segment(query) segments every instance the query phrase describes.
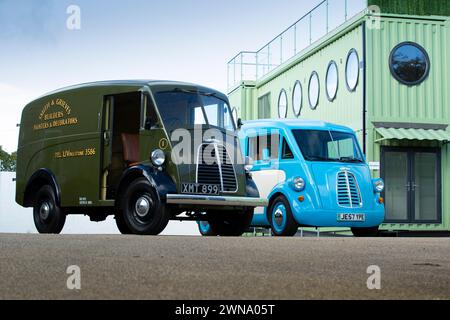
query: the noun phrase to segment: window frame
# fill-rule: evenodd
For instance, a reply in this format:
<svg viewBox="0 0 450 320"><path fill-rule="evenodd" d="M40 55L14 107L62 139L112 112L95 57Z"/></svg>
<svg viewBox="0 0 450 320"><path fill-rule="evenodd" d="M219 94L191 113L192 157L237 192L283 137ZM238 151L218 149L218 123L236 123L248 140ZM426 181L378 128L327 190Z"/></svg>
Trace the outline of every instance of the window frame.
<svg viewBox="0 0 450 320"><path fill-rule="evenodd" d="M281 155L280 153L281 159L281 160L290 161L295 160L295 155L292 148L289 143L285 137L282 137L281 150ZM286 149L285 147L289 148L290 151L292 155L292 157L286 157Z"/></svg>
<svg viewBox="0 0 450 320"><path fill-rule="evenodd" d="M281 89L278 99L278 106L277 104L278 111L278 115L279 119L286 119L288 115L289 101L288 97L287 92L285 89ZM283 118L281 115L280 104L281 98L284 95L286 99L286 112Z"/></svg>
<svg viewBox="0 0 450 320"><path fill-rule="evenodd" d="M301 81L297 80L294 85L292 95L292 109L295 117L300 117L303 109L303 87L301 83ZM296 112L295 107L295 100L294 102L296 91L297 85L299 85L300 91L301 92L300 99L300 107L298 111L299 112Z"/></svg>
<svg viewBox="0 0 450 320"><path fill-rule="evenodd" d="M345 75L346 85L349 92L355 92L358 87L360 79L360 67L361 61L358 52L355 48L352 48L348 53L346 61ZM348 74L348 70L350 57L352 53L355 53L358 61L358 70L356 82L354 88L351 88L349 84Z"/></svg>
<svg viewBox="0 0 450 320"><path fill-rule="evenodd" d="M390 54L388 64L389 62L389 68L392 76L400 83L409 87L417 86L421 84L427 80L429 76L431 68L431 64L430 57L426 49L418 43L410 41L406 41L398 44L392 49ZM392 60L395 52L403 46L407 46L408 45L415 47L424 54L427 63L426 70L423 76L419 80L412 82L407 82L398 76L393 68Z"/></svg>
<svg viewBox="0 0 450 320"><path fill-rule="evenodd" d="M320 102L320 92L321 94L320 82L319 73L318 75L317 71L313 71L310 76L310 77L308 85L308 100L311 110L316 110ZM317 78L318 88L317 101L315 106L312 105L311 100L311 86L312 80L315 75Z"/></svg>
<svg viewBox="0 0 450 320"><path fill-rule="evenodd" d="M262 103L267 101L267 104L268 110L263 110L268 112L270 118L271 112L272 114L271 101L271 92L269 92L265 94L259 97L258 98L258 109L257 111L259 120L260 119L264 119L265 117L266 119L265 114L263 116L261 111L262 107L266 106L266 105Z"/></svg>
<svg viewBox="0 0 450 320"><path fill-rule="evenodd" d="M336 100L339 89L339 69L337 63L336 64L335 60L331 60L328 65L326 74L325 83L326 94L329 101L332 102L335 100ZM336 69L337 78L336 81L336 89L333 97L331 97L328 88L328 82L329 72L332 65L334 65Z"/></svg>
<svg viewBox="0 0 450 320"><path fill-rule="evenodd" d="M265 133L257 134L254 136L247 137L247 156L252 158L256 163L261 163L266 161L263 158L263 150L260 150L261 143L261 139L266 136L267 142L267 147L270 147L271 152L269 161L273 162L274 161L279 161L280 157L280 144L283 137L278 131L276 134ZM278 144L275 149L276 149L276 156L273 156L272 143L272 137L278 136ZM257 157L251 153L252 145L251 143L252 139L256 141L256 153ZM259 155L261 155L261 160L259 156Z"/></svg>

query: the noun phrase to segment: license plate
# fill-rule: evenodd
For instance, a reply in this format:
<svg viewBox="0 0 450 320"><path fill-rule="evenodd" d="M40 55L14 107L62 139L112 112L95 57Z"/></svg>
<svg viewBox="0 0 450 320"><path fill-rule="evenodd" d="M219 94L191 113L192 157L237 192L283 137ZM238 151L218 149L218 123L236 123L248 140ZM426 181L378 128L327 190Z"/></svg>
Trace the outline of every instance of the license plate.
<svg viewBox="0 0 450 320"><path fill-rule="evenodd" d="M365 222L365 214L338 214L338 222Z"/></svg>
<svg viewBox="0 0 450 320"><path fill-rule="evenodd" d="M220 191L220 186L216 185L198 184L182 184L182 193L185 194L209 195L219 195Z"/></svg>

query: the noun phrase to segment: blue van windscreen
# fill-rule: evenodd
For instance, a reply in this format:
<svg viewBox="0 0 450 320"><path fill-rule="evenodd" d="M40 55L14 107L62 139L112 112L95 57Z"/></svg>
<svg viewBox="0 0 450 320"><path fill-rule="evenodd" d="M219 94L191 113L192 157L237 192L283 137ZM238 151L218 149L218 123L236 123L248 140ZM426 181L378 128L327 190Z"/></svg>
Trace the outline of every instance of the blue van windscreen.
<svg viewBox="0 0 450 320"><path fill-rule="evenodd" d="M293 130L293 134L300 149L306 161L329 162L363 163L364 161L361 150L356 138L353 134L349 133L320 130Z"/></svg>

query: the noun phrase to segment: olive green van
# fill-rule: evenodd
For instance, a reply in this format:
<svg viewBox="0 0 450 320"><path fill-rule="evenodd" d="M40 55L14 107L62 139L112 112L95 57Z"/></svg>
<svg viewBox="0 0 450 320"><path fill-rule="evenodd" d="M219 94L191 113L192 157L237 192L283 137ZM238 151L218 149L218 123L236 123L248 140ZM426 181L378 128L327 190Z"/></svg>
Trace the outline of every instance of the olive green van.
<svg viewBox="0 0 450 320"><path fill-rule="evenodd" d="M72 214L88 215L96 223L114 214L119 231L124 234L153 235L161 234L170 220L208 221L218 234L224 236L238 236L244 233L252 221L254 208L267 205L267 200L261 199L249 172L251 167L242 156L236 131L236 125L226 96L214 90L191 84L163 81L117 81L85 84L53 92L27 105L22 116L18 150L16 203L24 207L32 207L36 228L41 233L60 233L64 227L66 216Z"/></svg>

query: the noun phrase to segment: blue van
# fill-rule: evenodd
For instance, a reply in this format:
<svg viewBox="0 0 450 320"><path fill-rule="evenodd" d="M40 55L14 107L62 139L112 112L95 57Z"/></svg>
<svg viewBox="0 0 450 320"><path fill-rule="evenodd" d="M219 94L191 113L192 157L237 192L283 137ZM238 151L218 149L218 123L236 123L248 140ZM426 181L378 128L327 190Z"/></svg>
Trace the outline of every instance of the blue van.
<svg viewBox="0 0 450 320"><path fill-rule="evenodd" d="M271 227L274 236L294 236L300 227L336 227L351 228L354 235L359 237L376 236L385 216L384 199L380 196L384 189L384 182L380 179L372 179L370 169L362 152L355 134L350 128L317 121L293 120L263 120L246 122L239 133L244 154L250 160L246 168L251 171L252 177L258 187L261 197L269 199L269 208L256 208L252 226L257 227ZM199 223L200 231L203 235L214 235L207 223Z"/></svg>

